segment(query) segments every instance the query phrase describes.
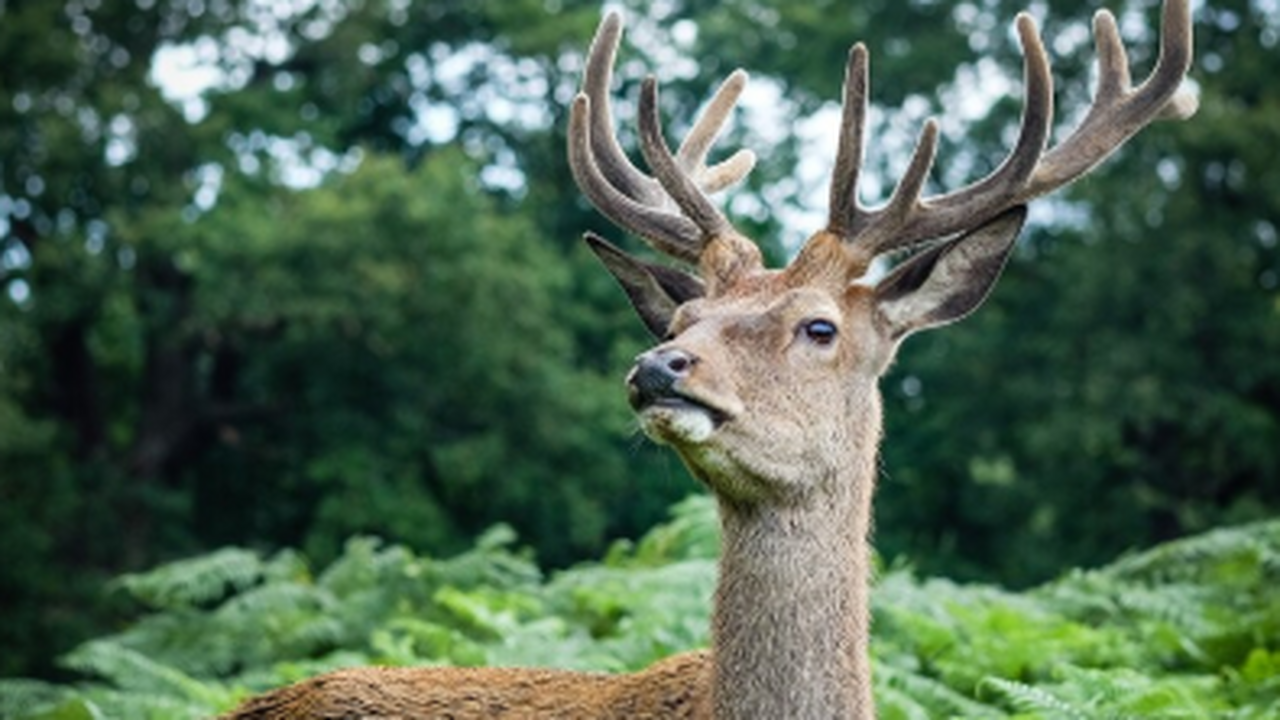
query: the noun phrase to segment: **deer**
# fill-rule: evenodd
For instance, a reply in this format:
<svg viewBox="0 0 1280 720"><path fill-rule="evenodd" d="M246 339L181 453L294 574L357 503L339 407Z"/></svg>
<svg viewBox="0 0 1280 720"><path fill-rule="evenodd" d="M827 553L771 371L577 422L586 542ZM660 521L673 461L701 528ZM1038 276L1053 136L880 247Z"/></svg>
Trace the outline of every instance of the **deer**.
<svg viewBox="0 0 1280 720"><path fill-rule="evenodd" d="M639 355L626 378L628 398L646 435L673 450L716 500L723 540L712 614L710 649L675 655L637 673L616 675L519 668L360 668L336 671L251 699L228 718L450 717L873 719L875 715L869 654L869 612L871 507L882 428L879 382L908 335L949 324L971 314L991 292L1025 223L1027 203L1082 177L1155 119L1188 119L1196 110L1196 96L1182 85L1193 58L1189 0L1164 1L1159 56L1149 76L1135 88L1113 14L1100 10L1093 21L1099 75L1090 108L1077 127L1050 148L1054 96L1050 63L1034 20L1023 12L1014 21L1023 54L1023 109L1015 144L994 172L955 191L923 195L938 144L938 121L925 121L910 161L886 203L867 208L859 197L869 83L868 51L859 43L848 52L827 219L784 268L766 269L758 246L736 230L709 195L743 180L756 161L748 149L709 165L708 153L743 92L747 75L738 69L725 80L675 152L667 145L659 117L657 81L650 75L641 84L638 106L639 144L649 175L633 165L616 138L609 96L622 25L618 14L606 14L587 53L581 90L568 109L568 161L577 185L601 214L679 264L655 262L628 253L592 232L584 239L616 280L657 345ZM871 273L876 260L892 253L911 253L885 273Z"/></svg>

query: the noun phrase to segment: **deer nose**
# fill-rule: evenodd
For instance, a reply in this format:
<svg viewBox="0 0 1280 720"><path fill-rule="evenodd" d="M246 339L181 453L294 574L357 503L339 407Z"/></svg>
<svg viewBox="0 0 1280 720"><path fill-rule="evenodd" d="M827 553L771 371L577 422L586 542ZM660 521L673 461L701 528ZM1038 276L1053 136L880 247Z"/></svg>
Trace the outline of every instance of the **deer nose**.
<svg viewBox="0 0 1280 720"><path fill-rule="evenodd" d="M697 358L689 352L675 348L660 348L645 353L638 357L635 365L627 378L630 404L637 410L652 404L661 399L675 396L674 387L677 381L687 376L697 363Z"/></svg>

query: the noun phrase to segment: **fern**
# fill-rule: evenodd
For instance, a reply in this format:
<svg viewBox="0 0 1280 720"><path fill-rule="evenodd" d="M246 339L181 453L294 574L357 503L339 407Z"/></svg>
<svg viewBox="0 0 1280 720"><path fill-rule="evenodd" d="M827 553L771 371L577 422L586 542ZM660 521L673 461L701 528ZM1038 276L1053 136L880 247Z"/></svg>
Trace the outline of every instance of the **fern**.
<svg viewBox="0 0 1280 720"><path fill-rule="evenodd" d="M142 720L197 720L209 717L212 708L165 695L155 695L133 691L126 692L98 689L87 693L83 696L60 707L51 717L59 720L66 717L88 717L96 719L123 718Z"/></svg>
<svg viewBox="0 0 1280 720"><path fill-rule="evenodd" d="M633 544L617 543L604 560L545 576L517 546L509 528L496 527L460 556L436 559L370 538L354 538L330 566L314 573L301 556L288 550L266 559L249 551L230 549L123 578L116 584L151 609L120 633L85 644L64 660L86 678L73 686L0 680L0 716L19 718L201 718L229 708L244 695L352 664L534 665L615 671L640 669L665 655L706 645L718 536L713 503L703 497L675 507L672 520ZM1245 720L1280 717L1280 605L1274 599L1280 553L1280 521L1221 530L1131 555L1106 568L1068 573L1053 583L1024 593L935 579L919 580L902 566L883 574L873 594L875 691L884 718L1217 718Z"/></svg>
<svg viewBox="0 0 1280 720"><path fill-rule="evenodd" d="M1103 711L1117 717L1165 718L1169 720L1184 719L1189 720L1216 716L1227 707L1217 699L1220 682L1216 677L1196 677L1176 676L1154 677L1132 669L1118 668L1103 670L1062 666L1057 673L1061 681L1057 686L1060 693L1099 712Z"/></svg>
<svg viewBox="0 0 1280 720"><path fill-rule="evenodd" d="M1119 580L1164 584L1181 581L1194 582L1209 579L1235 584L1241 581L1251 583L1261 578L1280 579L1280 521L1264 521L1245 525L1214 530L1200 535L1164 544L1148 551L1119 560L1104 570L1106 574Z"/></svg>
<svg viewBox="0 0 1280 720"><path fill-rule="evenodd" d="M230 693L216 684L195 679L178 670L155 661L141 654L109 641L93 641L82 646L64 658L64 664L72 669L109 680L122 690L189 701L201 707L214 708L226 704Z"/></svg>
<svg viewBox="0 0 1280 720"><path fill-rule="evenodd" d="M1043 688L1001 678L987 678L979 687L980 692L989 692L1009 703L1012 708L1023 713L1032 713L1050 720L1102 720L1094 714L1063 700L1053 693Z"/></svg>
<svg viewBox="0 0 1280 720"><path fill-rule="evenodd" d="M946 717L963 717L972 720L996 719L1007 717L1000 709L973 699L938 680L886 664L877 667L874 677L878 702L882 704L891 704L905 717L939 718Z"/></svg>
<svg viewBox="0 0 1280 720"><path fill-rule="evenodd" d="M69 700L73 693L71 689L40 681L23 679L0 679L0 718L27 717L44 713Z"/></svg>
<svg viewBox="0 0 1280 720"><path fill-rule="evenodd" d="M626 541L621 541L612 548L606 558L606 564L613 566L659 566L678 560L714 560L720 555L720 542L717 513L714 500L710 495L694 495L672 507L672 521L651 531L635 546Z"/></svg>
<svg viewBox="0 0 1280 720"><path fill-rule="evenodd" d="M219 600L230 594L247 588L261 580L267 568L255 553L236 548L226 548L201 557L170 563L146 573L125 575L117 580L117 585L137 599L154 608L168 610L199 606Z"/></svg>

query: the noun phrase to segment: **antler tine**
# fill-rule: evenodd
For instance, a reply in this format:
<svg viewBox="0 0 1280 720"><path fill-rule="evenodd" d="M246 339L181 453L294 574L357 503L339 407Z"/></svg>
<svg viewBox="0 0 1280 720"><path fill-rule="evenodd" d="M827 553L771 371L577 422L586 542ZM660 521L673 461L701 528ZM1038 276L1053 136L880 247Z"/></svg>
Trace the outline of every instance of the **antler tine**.
<svg viewBox="0 0 1280 720"><path fill-rule="evenodd" d="M662 203L663 195L655 180L646 176L632 164L614 136L614 126L610 98L610 85L622 31L621 17L616 13L608 13L602 22L590 46L582 83L582 91L590 100L590 122L591 148L605 177L620 191L629 198L647 204Z"/></svg>
<svg viewBox="0 0 1280 720"><path fill-rule="evenodd" d="M635 167L618 143L613 131L614 124L609 90L622 31L621 17L616 13L609 13L602 22L589 50L583 78L583 91L591 101L590 121L593 152L604 176L625 195L637 201L652 204L660 204L666 199L658 183ZM744 70L736 70L723 82L677 152L681 167L695 176L706 192L714 192L740 181L754 167L755 157L750 150L740 150L728 159L709 168L705 166L707 153L730 116L745 86L748 77Z"/></svg>
<svg viewBox="0 0 1280 720"><path fill-rule="evenodd" d="M1033 19L1023 12L1015 21L1024 57L1024 107L1017 141L1005 160L988 176L954 192L921 200L914 198L908 206L900 197L901 186L922 183L932 165L917 162L922 156L919 145L907 175L917 171L921 176L910 179L905 175L891 202L883 208L863 213L850 229L855 242L866 245L876 254L910 246L929 239L946 236L981 223L1018 203L1012 201L1031 177L1044 150L1052 124L1053 106L1053 88L1049 61ZM927 127L919 143L934 142L936 132ZM933 152L931 148L926 154L931 160Z"/></svg>
<svg viewBox="0 0 1280 720"><path fill-rule="evenodd" d="M1155 67L1145 81L1136 89L1129 89L1129 67L1113 16L1105 10L1097 13L1094 20L1095 41L1099 58L1099 82L1093 105L1082 122L1071 135L1046 154L1023 195L1027 199L1044 194L1068 183L1093 168L1143 127L1157 119L1184 119L1194 114L1197 104L1194 94L1181 89L1182 80L1190 68L1192 57L1192 27L1188 0L1167 0L1162 12L1160 53Z"/></svg>
<svg viewBox="0 0 1280 720"><path fill-rule="evenodd" d="M745 72L735 71L723 82L674 156L666 146L657 123L656 89L649 114L652 127L647 131L642 120L641 135L650 135L646 157L651 166L661 166L663 171L653 170L657 178L646 175L631 162L614 137L609 90L622 30L621 17L611 12L603 20L590 47L584 71L582 91L571 106L569 129L569 162L576 181L596 207L617 224L644 237L660 251L686 261L697 262L710 237L732 233L732 227L704 195L740 181L754 166L755 154L742 150L710 168L706 164L707 154L740 97L747 78ZM689 217L673 212L677 208Z"/></svg>
<svg viewBox="0 0 1280 720"><path fill-rule="evenodd" d="M596 207L618 225L643 237L662 252L687 262L697 262L701 249L701 232L693 222L672 213L662 212L629 197L611 183L597 164L591 150L590 113L590 99L584 94L579 94L571 106L568 143L569 164L575 181Z"/></svg>
<svg viewBox="0 0 1280 720"><path fill-rule="evenodd" d="M828 231L840 237L851 237L861 214L861 208L858 201L857 188L864 151L864 137L868 82L868 53L864 44L858 43L851 48L847 62L843 91L841 124L835 164L830 187Z"/></svg>
<svg viewBox="0 0 1280 720"><path fill-rule="evenodd" d="M641 149L647 163L662 187L675 202L687 218L697 225L707 238L722 236L732 233L732 227L723 214L719 212L697 185L691 176L683 170L662 136L661 124L658 113L658 98L657 80L649 75L642 84L639 106L639 124L641 135Z"/></svg>
<svg viewBox="0 0 1280 720"><path fill-rule="evenodd" d="M1022 12L1015 23L1024 54L1024 109L1017 143L1002 164L988 176L956 191L920 200L903 193L903 188L915 186L922 177L904 177L892 200L884 207L869 212L856 207L857 163L850 159L855 151L860 155L865 86L849 90L857 82L846 80L845 102L859 105L852 110L846 105L841 147L832 181L832 209L829 229L877 254L953 234L978 225L1008 209L1062 187L1092 169L1147 124L1161 117L1186 118L1195 111L1195 97L1179 89L1191 62L1191 27L1188 0L1165 0L1160 56L1150 76L1136 89L1130 89L1129 64L1112 15L1104 10L1095 15L1094 26L1100 77L1092 105L1084 120L1066 139L1045 152L1053 114L1053 88L1049 61L1033 18ZM908 175L927 167L919 147ZM856 65L851 55L850 72Z"/></svg>
<svg viewBox="0 0 1280 720"><path fill-rule="evenodd" d="M961 208L972 211L975 205L984 206L999 205L987 213L982 213L984 220L1018 203L1007 203L1033 174L1045 149L1051 129L1053 116L1053 85L1050 62L1034 19L1025 12L1016 16L1015 23L1024 57L1024 105L1018 139L1013 149L1001 165L987 177L957 191L936 198L932 201L939 206Z"/></svg>
<svg viewBox="0 0 1280 720"><path fill-rule="evenodd" d="M1093 22L1094 35L1099 69L1098 78L1098 85L1095 95L1095 102L1099 104L1111 104L1131 90L1131 80L1129 62L1126 50L1120 37L1114 15L1104 10L1095 14Z"/></svg>
<svg viewBox="0 0 1280 720"><path fill-rule="evenodd" d="M883 253L904 245L900 231L922 207L920 196L936 155L938 132L938 123L932 118L925 123L909 164L890 199L875 215L875 221L865 227L857 236L858 245L868 248L873 255Z"/></svg>
<svg viewBox="0 0 1280 720"><path fill-rule="evenodd" d="M729 158L709 168L705 166L707 155L745 88L748 76L744 70L738 68L725 79L676 152L676 159L682 170L693 175L705 192L715 192L739 181L753 169L756 159L755 154L747 149L740 149Z"/></svg>

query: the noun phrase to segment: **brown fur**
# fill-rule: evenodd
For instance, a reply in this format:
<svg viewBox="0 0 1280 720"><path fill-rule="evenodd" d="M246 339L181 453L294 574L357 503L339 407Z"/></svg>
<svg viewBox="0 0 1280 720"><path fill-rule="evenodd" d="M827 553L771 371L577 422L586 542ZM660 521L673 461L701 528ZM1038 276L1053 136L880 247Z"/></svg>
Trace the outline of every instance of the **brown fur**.
<svg viewBox="0 0 1280 720"><path fill-rule="evenodd" d="M680 654L660 662L642 672L625 676L549 670L486 668L357 668L332 672L252 699L224 718L240 720L256 720L389 718L526 719L600 720L632 718L707 718L709 658L706 652Z"/></svg>
<svg viewBox="0 0 1280 720"><path fill-rule="evenodd" d="M679 417L668 419L664 408L642 411L642 422L651 436L674 447L691 471L719 497L724 543L713 620L714 667L712 693L716 718L868 718L873 716L867 644L868 534L877 442L881 424L876 380L896 345L873 322L875 307L870 289L848 286L843 273L808 267L802 260L783 272L762 271L742 278L721 297L692 302L679 309L671 325L676 338L653 351L674 347L699 359L680 390L731 417L706 441L682 437ZM804 335L804 323L821 317L837 325L840 337L833 345L821 348ZM826 252L801 254L829 262Z"/></svg>

